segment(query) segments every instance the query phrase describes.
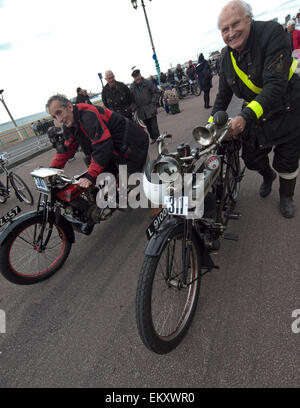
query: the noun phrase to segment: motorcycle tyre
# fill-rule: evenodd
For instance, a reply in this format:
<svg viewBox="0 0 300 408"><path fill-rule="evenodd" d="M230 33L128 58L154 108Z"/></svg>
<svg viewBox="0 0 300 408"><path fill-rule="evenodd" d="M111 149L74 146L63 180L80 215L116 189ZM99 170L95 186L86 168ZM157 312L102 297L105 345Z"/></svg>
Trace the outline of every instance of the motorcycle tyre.
<svg viewBox="0 0 300 408"><path fill-rule="evenodd" d="M20 275L16 274L12 269L9 262L9 253L12 245L16 237L24 230L32 225L42 223L42 214L34 215L30 218L19 224L11 231L9 236L0 249L0 272L4 278L11 282L15 284L22 285L28 285L37 283L50 277L60 269L66 260L70 252L72 245L71 241L69 240L67 231L62 223L54 224L54 228L58 226L64 235L65 245L63 252L60 256L60 259L45 273L41 275L33 277L29 277L25 278Z"/></svg>

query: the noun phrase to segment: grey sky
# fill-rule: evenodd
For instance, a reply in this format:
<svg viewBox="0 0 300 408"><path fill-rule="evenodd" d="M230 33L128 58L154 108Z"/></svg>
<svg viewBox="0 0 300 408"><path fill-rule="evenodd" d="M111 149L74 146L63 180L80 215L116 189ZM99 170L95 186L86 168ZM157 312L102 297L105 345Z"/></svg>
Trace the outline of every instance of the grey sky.
<svg viewBox="0 0 300 408"><path fill-rule="evenodd" d="M112 69L119 81L131 82L131 67L135 65L140 68L144 76L156 73L148 34L140 0L138 9L134 10L129 0L0 0L0 55L1 59L0 72L0 88L5 90L4 96L13 116L17 118L42 111L49 96L57 92L73 97L78 86L86 88L90 91L101 92L101 85L97 73ZM216 0L209 2L194 0L144 0L160 66L162 72L175 65L197 57L202 51L207 58L210 51L219 50L224 46L217 24L218 15L226 1ZM248 1L252 5L254 16L258 19L267 20L279 16L279 22L283 22L286 14L290 13L295 15L300 6L300 1L260 0ZM9 118L2 105L0 105L0 123L7 122Z"/></svg>

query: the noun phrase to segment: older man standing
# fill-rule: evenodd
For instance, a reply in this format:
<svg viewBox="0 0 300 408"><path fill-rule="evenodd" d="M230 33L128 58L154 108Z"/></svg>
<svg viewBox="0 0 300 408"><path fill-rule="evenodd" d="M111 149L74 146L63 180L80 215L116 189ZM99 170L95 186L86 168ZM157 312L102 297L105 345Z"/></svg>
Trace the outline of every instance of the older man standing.
<svg viewBox="0 0 300 408"><path fill-rule="evenodd" d="M138 116L145 124L149 133L150 137L152 141L151 144L155 143L155 142L159 135L159 131L157 119L157 104L159 97L159 93L158 88L153 85L152 82L145 79L141 76L140 70L137 69L132 72L132 76L135 80L131 86L131 90L133 99L133 109L137 111Z"/></svg>
<svg viewBox="0 0 300 408"><path fill-rule="evenodd" d="M103 89L102 94L102 100L105 107L113 111L117 112L123 116L127 117L128 119L132 119L132 108L131 110L132 97L129 89L124 83L116 81L113 72L109 70L105 72L105 78L107 82Z"/></svg>
<svg viewBox="0 0 300 408"><path fill-rule="evenodd" d="M300 77L294 73L298 63L292 59L287 33L283 29L281 25L273 21L253 21L251 6L243 1L236 0L228 2L220 13L218 24L224 41L227 45L221 64L219 87L212 114L220 110L226 110L232 98L233 94L244 100L243 108L239 114L231 120L231 135L240 135L243 142L242 156L248 169L257 170L264 179L259 191L261 197L266 197L270 194L273 182L276 177L275 171L270 167L268 155L274 149L273 167L279 175L280 212L286 218L294 217L295 210L293 200L294 191L299 170L300 144ZM212 115L209 120L211 123Z"/></svg>

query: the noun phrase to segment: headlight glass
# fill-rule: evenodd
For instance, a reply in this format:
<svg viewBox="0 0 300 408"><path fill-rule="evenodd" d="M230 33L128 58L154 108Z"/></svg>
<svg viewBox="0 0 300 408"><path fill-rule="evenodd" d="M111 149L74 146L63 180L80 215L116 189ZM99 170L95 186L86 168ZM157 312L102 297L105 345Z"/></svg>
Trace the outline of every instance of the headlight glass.
<svg viewBox="0 0 300 408"><path fill-rule="evenodd" d="M158 174L158 177L164 182L174 182L180 175L180 167L176 160L173 158L168 157L160 159L155 165L154 168L154 173Z"/></svg>

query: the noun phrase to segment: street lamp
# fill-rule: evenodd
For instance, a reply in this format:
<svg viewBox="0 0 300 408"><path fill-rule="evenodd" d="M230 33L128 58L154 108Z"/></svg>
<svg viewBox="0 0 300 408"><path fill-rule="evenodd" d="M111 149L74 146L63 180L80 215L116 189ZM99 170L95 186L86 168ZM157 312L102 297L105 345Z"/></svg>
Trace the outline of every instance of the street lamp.
<svg viewBox="0 0 300 408"><path fill-rule="evenodd" d="M153 54L152 58L154 59L157 73L158 77L158 81L160 85L160 68L155 49L154 45L150 28L149 23L147 16L145 7L144 0L141 0L141 2L143 9L146 22L150 39L151 44L153 52ZM132 5L134 9L137 9L138 6L137 1L138 0L131 0Z"/></svg>
<svg viewBox="0 0 300 408"><path fill-rule="evenodd" d="M4 106L13 123L17 130L17 132L22 140L24 140L24 139L21 133L19 132L18 127L9 110L4 100L3 94L4 90L5 89L1 89L0 92L0 99Z"/></svg>

